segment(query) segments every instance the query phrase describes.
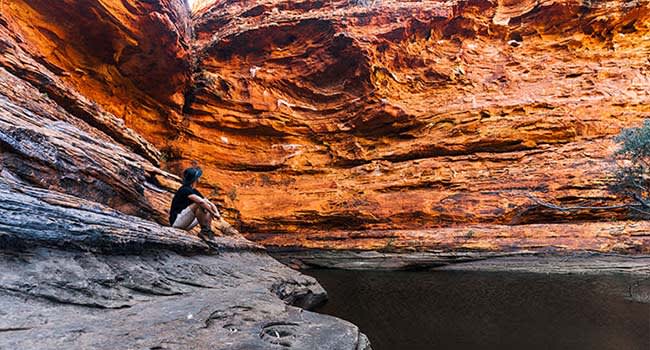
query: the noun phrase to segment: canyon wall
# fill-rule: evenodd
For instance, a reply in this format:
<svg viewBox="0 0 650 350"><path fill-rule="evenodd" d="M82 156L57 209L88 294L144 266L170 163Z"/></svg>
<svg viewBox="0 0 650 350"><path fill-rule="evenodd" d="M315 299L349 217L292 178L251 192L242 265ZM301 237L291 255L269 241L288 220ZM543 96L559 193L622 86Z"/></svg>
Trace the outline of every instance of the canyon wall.
<svg viewBox="0 0 650 350"><path fill-rule="evenodd" d="M62 1L0 1L0 223L0 309L0 349L164 349L264 349L276 346L310 349L370 350L368 341L355 324L304 310L324 301L326 294L317 281L285 266L265 254L263 248L239 237L220 237L208 244L193 234L166 226L171 194L180 185L176 176L159 168L165 162L164 144L173 141L181 127L185 92L190 76L188 9L182 1Z"/></svg>
<svg viewBox="0 0 650 350"><path fill-rule="evenodd" d="M170 192L177 184L173 175L197 160L206 171L202 191L221 205L227 219L249 237L270 245L293 247L402 250L469 249L495 250L561 248L632 252L649 251L646 221L627 222L631 214L623 210L553 210L538 204L534 198L566 206L594 206L618 204L627 200L608 191L615 165L613 135L650 117L650 6L648 1L383 1L361 0L245 1L211 0L194 2L192 14L181 1L63 1L20 0L2 3L0 58L4 93L13 104L46 119L35 122L13 112L5 128L35 145L27 148L17 136L3 143L2 167L30 185L59 190L107 205L122 212L165 223ZM65 145L65 161L43 161L42 139ZM113 166L109 176L98 171L97 161ZM57 120L76 126L74 130L56 130ZM103 149L110 140L120 145L119 152Z"/></svg>
<svg viewBox="0 0 650 350"><path fill-rule="evenodd" d="M626 211L600 210L557 211L541 206L531 197L565 206L599 206L625 202L608 190L614 167L612 137L625 127L635 126L650 115L650 11L649 2L507 1L261 1L214 1L196 6L193 16L196 65L186 110L188 123L184 141L172 147L179 160L201 159L209 181L244 233L271 245L322 248L373 249L474 248L497 249L554 247L578 249L648 251L645 221L635 229L620 221L630 217Z"/></svg>
<svg viewBox="0 0 650 350"><path fill-rule="evenodd" d="M0 132L0 165L4 179L11 179L20 186L35 186L108 206L124 213L167 224L167 214L171 193L178 185L177 178L159 168L161 154L157 147L175 134L173 121L180 118L184 101L183 87L189 78L187 40L190 34L188 11L182 2L175 1L158 3L134 1L32 1L0 2Z"/></svg>
<svg viewBox="0 0 650 350"><path fill-rule="evenodd" d="M51 74L105 111L123 120L129 128L143 135L159 148L176 135L176 125L182 122L182 112L185 90L190 77L190 50L191 28L189 12L183 1L170 0L156 1L73 1L18 0L2 3L3 39L8 42L3 45L3 64L10 72L27 77L30 69ZM20 56L18 60L9 61L9 56L18 50L41 66L27 66L26 57ZM32 78L31 82L56 99L56 92L47 90L49 86ZM160 155L155 150L152 154L142 154L156 163ZM67 107L75 101L58 101Z"/></svg>

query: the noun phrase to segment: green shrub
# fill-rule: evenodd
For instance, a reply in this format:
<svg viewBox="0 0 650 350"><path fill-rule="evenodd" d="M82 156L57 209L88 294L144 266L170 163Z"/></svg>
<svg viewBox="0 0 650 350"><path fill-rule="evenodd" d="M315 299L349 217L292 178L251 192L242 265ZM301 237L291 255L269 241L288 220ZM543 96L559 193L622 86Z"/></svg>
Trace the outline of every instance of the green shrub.
<svg viewBox="0 0 650 350"><path fill-rule="evenodd" d="M649 208L650 202L650 120L645 120L641 127L633 128L623 129L620 134L616 137L616 141L620 143L620 147L616 153L619 162L619 166L616 172L616 180L611 186L614 191L631 197L639 205L644 208Z"/></svg>

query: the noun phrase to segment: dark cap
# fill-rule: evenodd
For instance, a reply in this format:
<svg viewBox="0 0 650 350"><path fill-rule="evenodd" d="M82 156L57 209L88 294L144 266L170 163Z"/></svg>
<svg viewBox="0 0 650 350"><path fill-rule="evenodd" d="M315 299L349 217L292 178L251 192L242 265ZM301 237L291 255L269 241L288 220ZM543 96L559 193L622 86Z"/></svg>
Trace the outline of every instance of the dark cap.
<svg viewBox="0 0 650 350"><path fill-rule="evenodd" d="M183 176L183 185L189 185L193 183L199 179L202 175L202 171L201 168L197 167L192 167L185 170L184 169Z"/></svg>

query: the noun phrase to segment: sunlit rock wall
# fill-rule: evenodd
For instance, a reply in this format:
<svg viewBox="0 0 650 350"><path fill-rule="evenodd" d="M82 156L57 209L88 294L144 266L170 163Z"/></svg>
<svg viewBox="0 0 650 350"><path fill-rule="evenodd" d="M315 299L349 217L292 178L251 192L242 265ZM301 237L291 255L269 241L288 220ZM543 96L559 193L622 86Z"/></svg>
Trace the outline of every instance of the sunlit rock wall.
<svg viewBox="0 0 650 350"><path fill-rule="evenodd" d="M190 32L189 11L183 2L175 0L157 2L139 1L71 1L12 0L0 2L0 148L0 169L3 179L14 183L18 192L21 186L36 186L52 192L68 194L77 198L107 205L122 212L167 224L167 213L172 190L177 186L174 177L157 167L164 156L158 149L175 137L181 119L185 89L190 76L189 44ZM56 202L64 207L72 204Z"/></svg>
<svg viewBox="0 0 650 350"><path fill-rule="evenodd" d="M209 182L245 232L274 244L322 247L363 247L371 236L372 243L409 240L382 230L417 230L473 226L486 243L521 232L502 227L491 234L486 225L514 225L540 223L610 221L626 218L629 213L617 211L552 211L533 203L530 195L561 205L607 205L623 201L608 191L612 168L613 136L624 127L634 126L650 115L650 10L648 2L508 1L377 1L216 1L196 7L194 15L194 88L188 95L186 132L172 150L176 160L201 159ZM576 247L581 245L566 238L582 235L570 226L543 226L523 228L529 234L548 234L565 239L546 241ZM638 248L640 237L623 248ZM411 244L418 247L424 239L415 237ZM442 237L429 243L433 246L446 240Z"/></svg>
<svg viewBox="0 0 650 350"><path fill-rule="evenodd" d="M549 247L630 251L647 251L645 222L633 227L622 221L630 216L626 211L556 211L535 204L531 196L560 205L612 205L626 200L607 191L612 180L614 135L650 116L650 6L648 1L629 2L523 1L247 1L194 1L192 15L184 1L72 1L18 0L0 3L0 60L6 132L26 138L36 147L17 147L25 142L15 137L3 143L2 166L23 181L106 204L121 211L165 222L170 191L177 184L156 166L176 174L196 160L207 172L201 190L223 206L227 218L249 236L271 244L314 247L391 249ZM66 145L66 163L41 149L42 139ZM54 128L50 120L74 124L77 129ZM118 145L119 152L101 148ZM16 112L17 105L31 113Z"/></svg>

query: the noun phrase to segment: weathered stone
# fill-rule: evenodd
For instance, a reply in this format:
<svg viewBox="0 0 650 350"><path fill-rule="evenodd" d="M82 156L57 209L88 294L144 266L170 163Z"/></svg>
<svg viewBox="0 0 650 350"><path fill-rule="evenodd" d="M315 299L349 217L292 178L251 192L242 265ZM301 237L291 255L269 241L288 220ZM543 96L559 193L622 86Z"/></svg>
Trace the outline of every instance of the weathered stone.
<svg viewBox="0 0 650 350"><path fill-rule="evenodd" d="M353 324L332 317L315 314L292 305L310 309L325 300L326 293L315 280L288 268L266 255L263 248L240 238L218 237L208 245L193 235L116 211L98 203L20 183L4 169L0 187L0 303L2 311L0 347L16 349L47 349L76 348L111 349L118 345L125 348L214 349L266 349L273 343L296 349L369 349L366 339Z"/></svg>
<svg viewBox="0 0 650 350"><path fill-rule="evenodd" d="M649 2L510 1L448 2L424 1L202 1L194 5L195 51L197 59L184 139L173 151L182 159L167 163L172 168L195 158L207 165L207 181L218 186L218 195L247 235L268 245L297 246L336 231L349 231L343 244L348 248L369 249L374 246L355 231L369 232L387 242L395 230L455 233L444 228L451 226L474 231L482 240L481 245L504 247L499 235L511 236L507 226L495 237L492 225L516 225L513 230L541 237L539 245L591 249L590 231L559 225L552 228L562 239L547 238L544 223L597 222L596 227L630 216L626 211L583 210L564 212L546 209L528 198L530 194L561 205L612 205L626 200L607 191L614 170L612 136L650 116L648 63L650 23ZM428 249L429 240L409 244L397 236L394 243ZM609 223L611 230L624 229L626 223ZM318 248L337 246L326 239ZM444 242L456 242L450 235Z"/></svg>
<svg viewBox="0 0 650 350"><path fill-rule="evenodd" d="M585 250L604 253L609 252L624 254L650 254L650 223L646 221L618 221L616 222L595 222L571 223L515 225L479 225L413 230L373 230L355 231L333 230L325 231L311 230L305 235L289 240L281 234L265 237L262 241L278 250L311 249L354 250L361 246L366 250L397 253L404 252L490 252L507 254L511 253L555 251L560 253Z"/></svg>
<svg viewBox="0 0 650 350"><path fill-rule="evenodd" d="M49 80L61 81L106 111L124 120L128 126L161 148L161 144L176 134L174 125L180 123L186 84L190 78L191 62L189 55L191 28L188 9L182 0L143 1L86 1L68 0L55 2L44 0L20 0L3 3L0 25L3 41L1 63L38 87L41 92L56 96L60 86L43 81L45 77ZM58 95L64 108L73 108L79 98L66 99ZM28 59L36 60L43 67L35 66Z"/></svg>
<svg viewBox="0 0 650 350"><path fill-rule="evenodd" d="M177 174L195 159L205 168L203 192L224 207L225 217L245 234L265 244L294 246L313 239L316 228L322 232L349 231L350 248L375 249L369 240L355 240L361 230L390 241L394 230L431 232L440 228L461 227L483 238L482 246L504 247L511 236L504 231L493 237L494 225L517 226L513 231L547 238L544 223L609 223L611 230L622 230L630 214L624 210L584 210L564 212L547 209L531 200L529 194L562 205L611 205L626 200L607 191L614 165L612 136L650 116L648 65L649 1L627 3L616 0L593 3L573 1L446 2L362 1L196 1L191 15L181 1L63 1L19 0L2 6L0 64L11 75L24 81L69 114L102 132L90 132L96 139L105 134L152 164ZM148 202L133 203L135 190L96 183L103 203L121 211L165 223L167 197L149 187L175 185L146 169L145 180L133 181L144 187ZM573 226L552 226L562 239L539 240L542 247L559 245L571 249L591 249L592 242ZM435 249L427 238L420 245L411 240L393 243L422 250ZM35 104L29 100L20 106L37 113ZM118 194L106 194L109 187L119 188ZM54 171L45 176L52 187ZM608 247L628 246L625 240ZM442 241L457 242L451 235Z"/></svg>
<svg viewBox="0 0 650 350"><path fill-rule="evenodd" d="M169 155L159 150L178 133L187 82L190 76L189 42L190 34L188 10L182 1L52 1L28 0L0 3L0 279L0 349L107 349L122 348L169 349L265 349L279 344L298 349L367 349L367 341L354 324L331 317L315 314L298 307L312 308L327 296L315 280L285 267L265 254L264 248L239 237L218 237L208 245L192 233L168 227L167 216L172 193L179 185L177 177L159 168ZM232 228L221 222L215 225L232 234Z"/></svg>
<svg viewBox="0 0 650 350"><path fill-rule="evenodd" d="M0 282L0 302L2 309L0 347L15 349L86 349L142 348L179 349L269 349L273 343L292 349L370 349L357 346L366 342L357 327L345 321L311 312L285 304L281 298L288 302L297 294L279 295L273 292L280 285L300 286L296 291L303 294L308 291L312 300L323 300L325 293L315 280L287 268L265 255L240 249L216 254L184 256L167 251L147 250L135 255L99 255L87 252L65 251L48 248L30 248L20 252L2 250L0 255L3 278Z"/></svg>
<svg viewBox="0 0 650 350"><path fill-rule="evenodd" d="M170 200L169 193L155 177L167 177L173 180L173 176L158 169L149 162L115 141L112 137L101 131L105 129L100 125L92 126L64 110L45 94L41 94L23 80L0 68L0 145L2 149L0 156L1 166L22 180L37 186L72 194L86 199L109 205L118 210L163 222L167 221L166 209L158 204ZM130 131L122 126L124 135ZM118 137L114 137L118 142L123 141Z"/></svg>
<svg viewBox="0 0 650 350"><path fill-rule="evenodd" d="M466 262L459 264L451 264L435 268L440 270L491 271L501 271L564 274L620 274L644 277L650 277L650 256L626 256L599 254L577 253L563 256L541 254L532 256L507 256L484 260Z"/></svg>

